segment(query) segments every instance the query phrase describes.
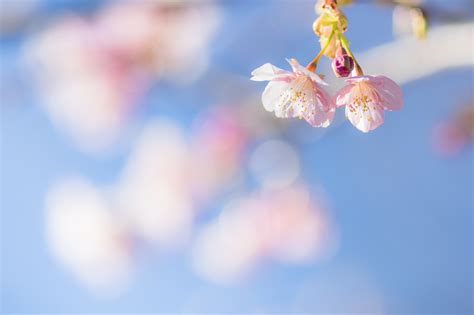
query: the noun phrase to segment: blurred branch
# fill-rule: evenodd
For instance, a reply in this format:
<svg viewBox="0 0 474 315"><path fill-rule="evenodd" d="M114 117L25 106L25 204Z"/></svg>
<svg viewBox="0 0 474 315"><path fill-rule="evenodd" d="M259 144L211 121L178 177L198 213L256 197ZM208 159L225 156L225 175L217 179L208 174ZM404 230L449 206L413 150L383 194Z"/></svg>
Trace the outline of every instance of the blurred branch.
<svg viewBox="0 0 474 315"><path fill-rule="evenodd" d="M466 23L464 24L455 24L436 27L431 30L426 40L421 41L411 37L402 38L393 42L373 48L360 55L359 59L367 73L373 73L382 72L392 78L400 84L404 84L449 68L474 65L473 45L468 44L474 42L474 23Z"/></svg>
<svg viewBox="0 0 474 315"><path fill-rule="evenodd" d="M453 24L436 27L432 29L425 40L419 40L411 36L403 37L394 41L378 46L357 54L360 62L366 73L377 74L382 74L391 78L401 85L420 79L444 70L457 67L470 66L474 66L474 46L465 43L470 43L474 42L474 23L465 23L463 24ZM343 86L345 82L329 75L326 79L330 84L330 90L334 92Z"/></svg>
<svg viewBox="0 0 474 315"><path fill-rule="evenodd" d="M463 4L464 9L453 9L448 10L435 4L431 1L411 0L354 0L353 3L356 4L377 4L389 6L401 6L413 8L420 8L426 13L430 20L438 20L445 23L459 22L471 19L473 14L469 14L474 11L474 2L470 0L465 1L465 5Z"/></svg>

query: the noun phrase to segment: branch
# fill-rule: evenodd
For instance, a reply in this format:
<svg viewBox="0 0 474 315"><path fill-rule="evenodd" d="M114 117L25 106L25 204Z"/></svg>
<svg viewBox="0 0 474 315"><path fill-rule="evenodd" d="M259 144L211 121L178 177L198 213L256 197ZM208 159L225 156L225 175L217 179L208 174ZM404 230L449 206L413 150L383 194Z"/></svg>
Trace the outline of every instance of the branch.
<svg viewBox="0 0 474 315"><path fill-rule="evenodd" d="M423 40L418 40L411 37L402 38L394 42L382 45L369 50L359 56L360 61L363 66L366 73L378 73L386 75L393 79L400 84L404 84L450 68L474 65L474 53L472 44L474 41L474 23L466 23L464 24L455 24L447 25L431 29L427 39Z"/></svg>

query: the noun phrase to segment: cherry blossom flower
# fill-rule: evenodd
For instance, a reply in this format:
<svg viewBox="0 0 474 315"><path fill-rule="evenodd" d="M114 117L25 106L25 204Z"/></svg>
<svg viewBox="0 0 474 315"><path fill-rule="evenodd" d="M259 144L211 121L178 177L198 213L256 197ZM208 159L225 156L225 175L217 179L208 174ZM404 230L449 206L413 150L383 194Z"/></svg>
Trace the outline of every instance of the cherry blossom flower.
<svg viewBox="0 0 474 315"><path fill-rule="evenodd" d="M328 84L322 80L320 76L302 66L294 59L287 60L292 67L293 72L286 71L267 63L253 71L251 80L258 81L270 81L264 91L262 97L262 102L266 110L275 113L276 117L283 118L290 118L297 117L305 120L314 127L328 127L334 118L335 106L328 93L321 87Z"/></svg>
<svg viewBox="0 0 474 315"><path fill-rule="evenodd" d="M374 76L366 75L351 78L347 80L349 84L338 92L335 98L336 107L346 106L346 116L355 127L363 132L367 132L375 129L384 123L384 110L400 110L403 106L403 94L401 88L392 80L384 76Z"/></svg>

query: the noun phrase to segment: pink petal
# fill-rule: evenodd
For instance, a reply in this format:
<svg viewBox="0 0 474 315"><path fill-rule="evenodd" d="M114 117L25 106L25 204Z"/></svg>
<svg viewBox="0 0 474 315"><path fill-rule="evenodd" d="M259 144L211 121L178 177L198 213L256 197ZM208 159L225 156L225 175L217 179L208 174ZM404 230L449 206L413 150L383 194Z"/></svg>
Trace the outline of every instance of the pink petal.
<svg viewBox="0 0 474 315"><path fill-rule="evenodd" d="M311 126L316 127L321 127L325 128L329 126L333 120L335 112L336 107L330 95L323 89L319 87L314 83L313 85L311 97L309 100L312 105L304 114L305 119Z"/></svg>
<svg viewBox="0 0 474 315"><path fill-rule="evenodd" d="M354 85L350 84L341 89L336 95L334 99L334 102L337 107L345 106L349 104L351 100L352 95L352 91L354 87Z"/></svg>
<svg viewBox="0 0 474 315"><path fill-rule="evenodd" d="M382 98L382 104L386 110L398 110L402 108L404 104L403 101L403 93L400 87L392 80L384 76L375 76L374 80L377 86L377 90Z"/></svg>
<svg viewBox="0 0 474 315"><path fill-rule="evenodd" d="M272 80L283 79L289 76L290 76L294 75L292 73L279 68L269 63L267 63L252 71L251 76L252 74L251 80L256 81L268 81Z"/></svg>
<svg viewBox="0 0 474 315"><path fill-rule="evenodd" d="M335 108L333 108L328 111L323 111L317 112L311 117L305 118L305 119L311 126L316 127L321 127L325 128L329 126L332 122L334 118L335 112Z"/></svg>
<svg viewBox="0 0 474 315"><path fill-rule="evenodd" d="M325 111L331 110L336 108L336 105L333 98L327 91L320 87L318 87L317 92L318 98L320 102L321 106L321 109Z"/></svg>
<svg viewBox="0 0 474 315"><path fill-rule="evenodd" d="M392 80L384 76L379 75L373 76L368 75L364 76L352 77L346 81L353 84L360 82L364 82L372 86L377 93L379 97L379 101L383 108L387 110L397 110L403 108L403 93L400 87ZM338 102L338 106L341 106Z"/></svg>

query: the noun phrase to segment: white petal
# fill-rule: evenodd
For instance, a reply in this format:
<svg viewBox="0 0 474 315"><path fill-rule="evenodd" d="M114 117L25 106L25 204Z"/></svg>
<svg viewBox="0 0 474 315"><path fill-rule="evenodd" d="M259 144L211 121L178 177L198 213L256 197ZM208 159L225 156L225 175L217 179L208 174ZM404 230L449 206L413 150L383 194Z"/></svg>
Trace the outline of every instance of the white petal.
<svg viewBox="0 0 474 315"><path fill-rule="evenodd" d="M251 80L256 81L268 81L278 79L282 79L289 76L292 76L292 73L279 68L269 63L267 63L252 71L251 76L252 74Z"/></svg>
<svg viewBox="0 0 474 315"><path fill-rule="evenodd" d="M379 86L378 92L380 93L383 99L383 105L385 109L390 110L398 110L402 108L404 104L403 99L403 93L400 87L392 80L386 77L382 76L378 76L377 79Z"/></svg>
<svg viewBox="0 0 474 315"><path fill-rule="evenodd" d="M368 132L375 129L381 125L384 121L384 111L383 107L374 103L368 103L364 109L364 105L346 106L346 116L354 126L358 129L363 132Z"/></svg>
<svg viewBox="0 0 474 315"><path fill-rule="evenodd" d="M315 105L310 101L313 94L313 90L312 88L315 83L305 76L298 76L297 78L289 83L286 89L281 89L281 96L275 105L274 109L276 117L285 118L296 117L303 118L306 112L312 109L308 107Z"/></svg>
<svg viewBox="0 0 474 315"><path fill-rule="evenodd" d="M267 111L274 111L276 117L283 118L292 118L294 117L303 118L314 127L327 127L333 120L335 109L334 103L329 94L325 91L316 83L307 76L303 75L299 75L290 82L282 81L271 81L267 86L262 96L262 101L264 106Z"/></svg>
<svg viewBox="0 0 474 315"><path fill-rule="evenodd" d="M311 108L305 115L305 119L311 126L316 127L320 127L327 128L331 123L333 121L336 107L333 101L329 95L324 89L318 88L316 84L314 84L313 89L313 94L310 100L312 104Z"/></svg>
<svg viewBox="0 0 474 315"><path fill-rule="evenodd" d="M312 81L313 81L321 85L328 85L320 76L304 67L301 65L299 63L296 59L292 58L293 59L287 59L287 62L291 65L294 72L298 72L310 77Z"/></svg>
<svg viewBox="0 0 474 315"><path fill-rule="evenodd" d="M276 103L279 103L281 98L286 92L290 87L289 83L285 81L270 81L267 85L262 95L262 102L265 109L270 112L274 111Z"/></svg>
<svg viewBox="0 0 474 315"><path fill-rule="evenodd" d="M353 77L347 80L347 82L354 83L360 82L364 82L376 90L377 94L380 98L379 101L383 108L387 110L400 110L403 106L403 93L400 87L397 83L390 79L384 76L380 75L366 75L368 76Z"/></svg>
<svg viewBox="0 0 474 315"><path fill-rule="evenodd" d="M320 127L325 128L329 126L332 122L334 118L335 112L335 108L333 108L328 111L320 111L315 113L315 115L310 118L305 119L311 126L316 127Z"/></svg>
<svg viewBox="0 0 474 315"><path fill-rule="evenodd" d="M350 104L352 95L352 90L354 87L354 85L350 84L338 91L337 93L334 101L337 107L345 106L349 104Z"/></svg>

